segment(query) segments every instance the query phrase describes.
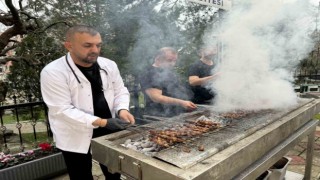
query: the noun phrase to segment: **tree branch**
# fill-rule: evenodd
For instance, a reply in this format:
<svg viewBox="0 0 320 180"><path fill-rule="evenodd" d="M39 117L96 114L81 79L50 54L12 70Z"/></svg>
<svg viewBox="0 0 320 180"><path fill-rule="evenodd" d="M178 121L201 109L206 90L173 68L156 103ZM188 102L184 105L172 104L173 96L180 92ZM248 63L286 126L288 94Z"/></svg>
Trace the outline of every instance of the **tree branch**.
<svg viewBox="0 0 320 180"><path fill-rule="evenodd" d="M18 24L22 25L19 15L18 11L17 10L12 3L12 0L5 0L5 2L11 13L14 20L14 24L18 25Z"/></svg>
<svg viewBox="0 0 320 180"><path fill-rule="evenodd" d="M10 39L9 42L20 43L19 41L12 39Z"/></svg>
<svg viewBox="0 0 320 180"><path fill-rule="evenodd" d="M0 35L0 49L4 49L7 45L9 42L11 38L12 37L13 37L19 34L19 32L15 26L13 26L11 27L6 30L1 34Z"/></svg>
<svg viewBox="0 0 320 180"><path fill-rule="evenodd" d="M29 66L33 66L33 64L27 61L29 60L23 57L6 57L4 58L0 58L0 64L4 64L8 62L8 61L19 62L23 61L24 62Z"/></svg>
<svg viewBox="0 0 320 180"><path fill-rule="evenodd" d="M40 25L36 17L32 16L26 12L22 11L20 13L28 17L27 21L31 19L34 20L38 28L40 27Z"/></svg>
<svg viewBox="0 0 320 180"><path fill-rule="evenodd" d="M19 6L21 11L23 11L24 7L23 9L22 2L24 0L19 0Z"/></svg>
<svg viewBox="0 0 320 180"><path fill-rule="evenodd" d="M19 44L15 44L11 46L4 49L0 52L0 56L6 56L6 53L13 49L15 49L18 45Z"/></svg>
<svg viewBox="0 0 320 180"><path fill-rule="evenodd" d="M14 25L13 20L13 19L12 15L6 14L0 14L0 23L4 24L6 26L10 26Z"/></svg>
<svg viewBox="0 0 320 180"><path fill-rule="evenodd" d="M38 33L43 33L44 32L50 28L58 24L64 24L70 27L72 25L65 21L59 21L54 23L53 23L46 27L41 31Z"/></svg>

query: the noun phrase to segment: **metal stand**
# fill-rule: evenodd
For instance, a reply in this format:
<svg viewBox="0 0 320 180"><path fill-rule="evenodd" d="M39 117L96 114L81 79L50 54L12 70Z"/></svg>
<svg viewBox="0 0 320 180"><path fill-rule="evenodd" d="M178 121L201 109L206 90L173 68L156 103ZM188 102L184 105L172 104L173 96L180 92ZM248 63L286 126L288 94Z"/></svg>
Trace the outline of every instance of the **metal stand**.
<svg viewBox="0 0 320 180"><path fill-rule="evenodd" d="M318 120L311 120L292 134L292 135L282 142L275 147L261 158L250 166L244 171L232 179L245 179L249 180L254 179L265 171L271 166L278 160L288 152L296 145L305 137L308 136L307 155L304 179L306 180L310 180L311 178L312 163L313 153L314 142L316 126L318 125Z"/></svg>
<svg viewBox="0 0 320 180"><path fill-rule="evenodd" d="M313 130L313 133L309 134L308 137L307 153L305 170L305 175L304 173L305 178L303 179L308 180L310 180L311 179L312 165L314 149L314 143L315 135Z"/></svg>

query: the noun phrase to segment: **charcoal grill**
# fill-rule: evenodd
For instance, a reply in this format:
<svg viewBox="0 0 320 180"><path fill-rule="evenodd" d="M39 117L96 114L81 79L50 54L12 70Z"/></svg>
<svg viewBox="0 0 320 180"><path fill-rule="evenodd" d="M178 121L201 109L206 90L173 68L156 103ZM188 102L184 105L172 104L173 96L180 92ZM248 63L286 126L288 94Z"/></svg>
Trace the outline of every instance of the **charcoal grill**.
<svg viewBox="0 0 320 180"><path fill-rule="evenodd" d="M230 125L204 134L196 138L190 140L190 144L178 144L174 146L160 151L152 156L148 156L140 152L121 146L126 140L138 138L144 136L148 128L156 128L170 126L176 123L182 123L187 120L193 120L201 116L210 114L209 108L201 108L202 110L170 118L164 121L160 121L144 125L147 129L137 127L137 130L126 130L105 136L100 137L92 140L92 154L94 159L107 166L111 172L118 172L124 175L128 179L152 180L175 179L202 179L255 179L291 149L305 136L309 136L309 150L307 158L307 166L305 178L310 179L312 152L314 133L318 121L311 118L320 111L320 99L300 99L297 106L289 109L280 111L274 110L265 110L253 113L241 119L235 119L231 120ZM187 152L182 151L181 147L186 145L189 146L191 151ZM200 151L196 148L199 144L204 145L205 151Z"/></svg>

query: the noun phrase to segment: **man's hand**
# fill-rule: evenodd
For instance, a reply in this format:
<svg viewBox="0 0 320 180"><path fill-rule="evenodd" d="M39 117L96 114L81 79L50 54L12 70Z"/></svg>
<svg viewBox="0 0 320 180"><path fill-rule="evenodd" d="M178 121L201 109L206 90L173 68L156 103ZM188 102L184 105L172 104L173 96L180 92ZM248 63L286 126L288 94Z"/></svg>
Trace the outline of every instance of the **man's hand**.
<svg viewBox="0 0 320 180"><path fill-rule="evenodd" d="M197 107L195 104L190 101L182 101L181 106L186 109L189 110L195 110Z"/></svg>
<svg viewBox="0 0 320 180"><path fill-rule="evenodd" d="M130 125L130 123L124 120L123 120L116 118L108 118L107 121L107 123L105 127L104 128L114 131L119 130L123 130Z"/></svg>
<svg viewBox="0 0 320 180"><path fill-rule="evenodd" d="M132 124L136 123L135 122L135 118L134 117L128 110L122 109L121 111L120 109L118 116L119 114L120 119L124 120Z"/></svg>

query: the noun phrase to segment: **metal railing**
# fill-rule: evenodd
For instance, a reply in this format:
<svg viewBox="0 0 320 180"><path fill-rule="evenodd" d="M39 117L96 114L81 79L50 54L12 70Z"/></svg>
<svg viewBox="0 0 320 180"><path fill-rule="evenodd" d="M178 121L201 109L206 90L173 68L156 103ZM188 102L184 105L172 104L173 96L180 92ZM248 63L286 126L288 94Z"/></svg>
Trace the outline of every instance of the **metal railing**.
<svg viewBox="0 0 320 180"><path fill-rule="evenodd" d="M29 148L36 148L40 142L39 143L38 133L45 133L46 141L52 141L52 133L48 121L48 112L47 107L43 101L31 102L31 95L27 95L25 99L29 102L23 103L17 103L17 96L13 95L12 98L13 105L4 105L0 106L0 152L9 153L13 150L22 152ZM130 109L131 112L135 117L140 118L142 117L143 108L139 100L143 99L138 80L131 75L125 75L124 78L124 82L129 91L131 96ZM29 134L29 140L31 137L32 142L26 142L25 138L23 137L25 134ZM10 118L8 121L8 117Z"/></svg>
<svg viewBox="0 0 320 180"><path fill-rule="evenodd" d="M13 147L16 152L18 148L22 153L26 147L32 148L36 148L38 145L38 137L39 129L37 132L38 127L42 126L42 132L44 131L47 137L48 142L52 135L48 121L47 110L46 106L43 101L37 102L32 102L17 104L15 98L17 97L13 97L15 104L11 105L0 106L0 126L0 132L1 151L5 153L9 153ZM25 142L24 134L28 134L33 140L33 142ZM11 147L7 145L11 143ZM17 137L14 135L17 134ZM10 119L6 118L9 117Z"/></svg>

